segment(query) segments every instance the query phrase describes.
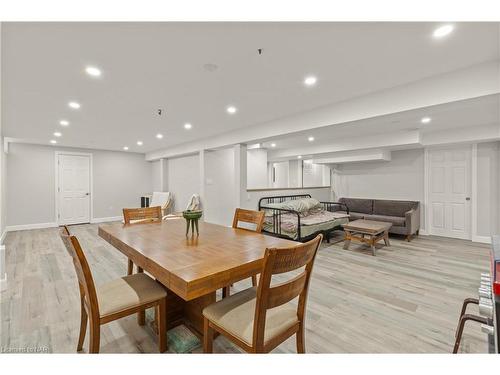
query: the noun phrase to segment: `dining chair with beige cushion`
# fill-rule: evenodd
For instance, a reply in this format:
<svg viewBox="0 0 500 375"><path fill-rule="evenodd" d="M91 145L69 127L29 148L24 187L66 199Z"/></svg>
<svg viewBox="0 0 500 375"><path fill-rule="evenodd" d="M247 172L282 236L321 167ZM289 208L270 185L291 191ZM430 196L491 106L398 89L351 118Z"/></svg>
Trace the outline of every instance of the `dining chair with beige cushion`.
<svg viewBox="0 0 500 375"><path fill-rule="evenodd" d="M88 320L90 324L90 330L89 353L98 353L100 345L100 326L107 323L132 314L140 312L152 307L158 307L158 343L159 351L164 353L167 349L166 328L167 319L166 314L166 299L167 293L163 286L145 274L140 273L123 277L96 287L86 258L77 238L69 233L66 226L61 231L60 236L68 252L72 257L78 280L81 304L81 320L77 351L81 351L85 337Z"/></svg>
<svg viewBox="0 0 500 375"><path fill-rule="evenodd" d="M310 278L316 253L322 240L321 234L311 241L287 248L269 248L265 251L263 267L257 288L253 287L237 293L207 307L203 310L204 322L204 353L211 353L213 349L213 341L214 331L218 332L247 352L254 353L264 353L269 352L291 336L296 335L297 353L305 353L305 342L304 331L306 304ZM270 285L273 275L288 273L303 267L297 275L290 279L275 285ZM298 297L297 304L290 302Z"/></svg>
<svg viewBox="0 0 500 375"><path fill-rule="evenodd" d="M124 208L123 211L124 222L126 225L135 224L158 221L162 221L162 210L161 206L151 206L153 207L135 208ZM131 275L133 272L133 263L131 259L128 259L127 275ZM138 267L138 273L142 272L142 268Z"/></svg>
<svg viewBox="0 0 500 375"><path fill-rule="evenodd" d="M236 208L235 213L233 219L232 227L241 229L254 231L258 233L262 231L264 220L265 211L256 211L239 208ZM231 286L227 286L223 288L223 298L227 298L230 294L230 290ZM253 274L252 279L252 285L255 286L257 285L257 276ZM255 226L252 228L248 226L244 227L239 226L240 223L251 224Z"/></svg>

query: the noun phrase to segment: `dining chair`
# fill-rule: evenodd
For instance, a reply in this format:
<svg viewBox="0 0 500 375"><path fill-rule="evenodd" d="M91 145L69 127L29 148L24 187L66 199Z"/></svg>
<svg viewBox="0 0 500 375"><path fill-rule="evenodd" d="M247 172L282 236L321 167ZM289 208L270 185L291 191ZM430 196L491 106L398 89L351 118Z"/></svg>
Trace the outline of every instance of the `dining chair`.
<svg viewBox="0 0 500 375"><path fill-rule="evenodd" d="M152 221L162 221L162 210L161 206L152 206L154 207L136 208L124 208L123 211L124 222L126 225L142 223ZM133 263L131 259L128 259L127 275L131 275L133 272ZM142 272L142 268L138 267L138 273Z"/></svg>
<svg viewBox="0 0 500 375"><path fill-rule="evenodd" d="M213 349L213 343L214 331L220 333L247 352L252 353L265 353L270 351L290 337L296 334L297 353L305 353L305 339L304 334L305 314L309 282L316 254L323 236L320 234L311 241L287 248L267 248L265 252L262 271L258 286L244 290L206 307L203 311L204 321L204 340L203 345L205 353L211 353ZM290 279L275 285L270 285L273 275L281 274L300 269L303 268L297 275ZM298 297L297 305L290 302Z"/></svg>
<svg viewBox="0 0 500 375"><path fill-rule="evenodd" d="M98 353L100 345L100 326L107 323L135 313L142 312L148 308L157 307L158 319L158 346L160 352L166 352L167 346L166 329L167 331L166 302L167 292L161 285L144 273L140 273L123 277L106 283L96 287L92 275L89 265L77 238L71 235L67 227L63 227L60 232L60 236L68 252L72 257L78 280L81 305L81 320L77 351L82 350L87 328L87 321L90 322L90 332L89 353Z"/></svg>
<svg viewBox="0 0 500 375"><path fill-rule="evenodd" d="M239 208L236 208L235 213L233 219L232 227L242 229L254 231L260 233L262 230L264 219L265 211L256 211ZM223 288L223 298L229 297L231 285ZM255 228L251 229L247 227L240 227L239 224L240 223L255 224ZM252 274L252 285L255 286L257 285L257 276Z"/></svg>

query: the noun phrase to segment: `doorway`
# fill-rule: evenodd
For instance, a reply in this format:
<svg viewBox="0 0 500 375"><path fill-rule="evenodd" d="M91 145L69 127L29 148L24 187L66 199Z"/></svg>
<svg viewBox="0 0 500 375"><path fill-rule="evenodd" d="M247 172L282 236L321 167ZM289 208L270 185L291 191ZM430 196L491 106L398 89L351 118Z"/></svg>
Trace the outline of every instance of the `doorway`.
<svg viewBox="0 0 500 375"><path fill-rule="evenodd" d="M471 145L461 145L452 147L428 149L427 168L428 173L427 192L427 216L429 225L428 234L463 239L471 239Z"/></svg>
<svg viewBox="0 0 500 375"><path fill-rule="evenodd" d="M92 183L91 179L92 173L92 155L84 153L74 153L56 152L56 222L60 225L90 223L92 210Z"/></svg>

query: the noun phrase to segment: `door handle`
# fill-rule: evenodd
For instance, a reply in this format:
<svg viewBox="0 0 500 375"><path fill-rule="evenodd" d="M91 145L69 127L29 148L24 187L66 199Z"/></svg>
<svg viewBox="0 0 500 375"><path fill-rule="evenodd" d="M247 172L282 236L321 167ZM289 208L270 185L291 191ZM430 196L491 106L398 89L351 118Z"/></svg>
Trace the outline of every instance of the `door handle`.
<svg viewBox="0 0 500 375"><path fill-rule="evenodd" d="M470 197L466 197L465 199L466 201L470 201L472 199Z"/></svg>
<svg viewBox="0 0 500 375"><path fill-rule="evenodd" d="M87 196L91 194L87 192L85 195Z"/></svg>

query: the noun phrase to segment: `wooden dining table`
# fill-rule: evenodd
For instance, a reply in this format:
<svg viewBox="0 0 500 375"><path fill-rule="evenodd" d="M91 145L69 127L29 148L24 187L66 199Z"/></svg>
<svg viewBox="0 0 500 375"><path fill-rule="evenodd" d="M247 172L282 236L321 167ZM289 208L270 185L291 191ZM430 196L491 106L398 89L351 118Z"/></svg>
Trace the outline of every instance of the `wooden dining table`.
<svg viewBox="0 0 500 375"><path fill-rule="evenodd" d="M184 324L201 338L203 330L203 322L202 309L216 301L216 291L222 288L261 272L265 249L275 247L288 247L298 244L293 241L265 235L248 230L228 227L199 221L199 234L186 236L184 219L179 219L126 225L118 222L100 225L98 229L99 236L105 240L131 260L136 265L151 275L168 289L167 304L167 329Z"/></svg>

